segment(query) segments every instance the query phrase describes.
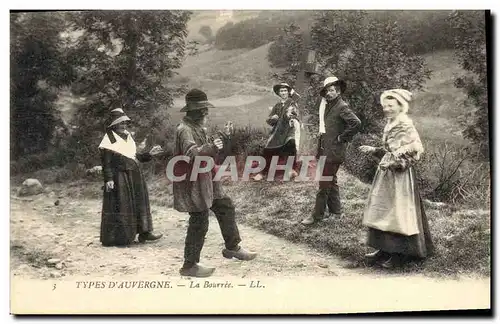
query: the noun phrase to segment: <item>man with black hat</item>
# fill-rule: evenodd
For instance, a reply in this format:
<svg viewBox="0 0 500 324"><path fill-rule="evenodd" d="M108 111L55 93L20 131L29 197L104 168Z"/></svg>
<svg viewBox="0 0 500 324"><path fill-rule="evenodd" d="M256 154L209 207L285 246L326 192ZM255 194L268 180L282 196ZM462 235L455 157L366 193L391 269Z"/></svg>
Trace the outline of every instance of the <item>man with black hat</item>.
<svg viewBox="0 0 500 324"><path fill-rule="evenodd" d="M361 123L359 119L351 110L348 105L341 97L345 90L346 86L346 82L334 76L325 79L320 94L322 98L319 108L319 130L318 159L321 155L326 157L323 172L323 176L328 177L332 177L331 181L319 181L319 190L316 196L315 206L312 215L302 221L302 225L310 225L330 216L339 217L342 212L339 189L336 175L339 168L345 158L345 153L348 143L359 130ZM325 216L325 210L328 205L329 215Z"/></svg>
<svg viewBox="0 0 500 324"><path fill-rule="evenodd" d="M201 277L208 277L214 272L215 268L203 266L199 264L201 252L209 224L209 210L213 211L218 221L225 244L222 254L227 259L235 258L241 260L253 260L257 254L253 252L248 252L239 246L241 240L235 218L235 208L231 199L224 194L220 181L213 181L213 171L199 174L191 181L191 174L194 168L193 161L197 156L215 157L225 146L221 137L210 141L205 129L207 121L208 109L215 107L208 101L207 96L202 90L194 89L186 94L186 105L181 109L186 115L176 129L175 140L175 150L174 155L188 157L190 162L182 161L177 162L174 167L174 175L186 175L183 181L173 181L174 207L179 212L188 212L190 216L185 245L183 266L180 270L180 274L184 276Z"/></svg>
<svg viewBox="0 0 500 324"><path fill-rule="evenodd" d="M291 156L295 157L289 175L291 179L298 175L298 166L296 158L300 140L301 125L299 119L299 113L296 101L294 99L299 96L289 84L283 82L273 86L273 91L280 99L272 108L266 123L272 127L271 134L267 141L263 154L266 160L266 164L264 168L260 173L252 178L257 181L262 180L264 176L269 170L270 164L273 156L279 156L278 164L283 162L279 160L286 160Z"/></svg>

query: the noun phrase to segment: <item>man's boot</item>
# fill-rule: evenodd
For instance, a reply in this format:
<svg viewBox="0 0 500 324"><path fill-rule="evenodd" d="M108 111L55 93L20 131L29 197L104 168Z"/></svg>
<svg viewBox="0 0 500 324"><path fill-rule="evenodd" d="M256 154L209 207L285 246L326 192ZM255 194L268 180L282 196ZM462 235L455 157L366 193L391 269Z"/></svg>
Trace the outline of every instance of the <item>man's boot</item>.
<svg viewBox="0 0 500 324"><path fill-rule="evenodd" d="M315 223L316 223L316 219L312 216L310 216L308 217L301 222L302 225L311 225Z"/></svg>
<svg viewBox="0 0 500 324"><path fill-rule="evenodd" d="M256 258L257 254L256 252L251 252L247 251L240 247L235 248L237 249L223 249L222 251L222 255L226 258L230 259L235 258L246 261L252 260Z"/></svg>
<svg viewBox="0 0 500 324"><path fill-rule="evenodd" d="M199 264L189 265L185 264L179 271L182 276L191 277L195 277L202 278L211 276L215 270L215 268L211 267L205 267Z"/></svg>

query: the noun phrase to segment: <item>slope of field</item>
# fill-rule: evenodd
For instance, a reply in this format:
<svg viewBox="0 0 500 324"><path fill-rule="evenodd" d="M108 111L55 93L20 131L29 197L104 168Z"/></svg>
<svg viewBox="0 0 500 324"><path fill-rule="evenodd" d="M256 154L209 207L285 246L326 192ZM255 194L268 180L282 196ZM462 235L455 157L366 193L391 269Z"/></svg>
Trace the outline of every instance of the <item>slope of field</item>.
<svg viewBox="0 0 500 324"><path fill-rule="evenodd" d="M456 143L464 143L465 141L460 132L461 128L457 121L457 117L464 113L469 109L465 105L466 95L459 89L454 86L454 81L457 76L462 75L466 73L459 65L452 51L439 51L441 52L432 53L425 55L427 67L432 71L431 79L427 81L421 91L415 91L414 103L411 108L411 115L413 116L419 130L423 133L425 138Z"/></svg>
<svg viewBox="0 0 500 324"><path fill-rule="evenodd" d="M213 110L211 120L212 124L221 125L231 119L236 125L243 126L252 125L258 127L265 127L265 119L269 111L268 107L274 105L277 99L271 88L272 84L277 81L272 78L271 74L280 70L271 69L267 60L267 52L270 44L251 50L242 49L223 51L214 49L187 57L182 68L177 71L178 75L172 82L179 84L183 84L190 88L199 88L206 92L210 100L217 108ZM454 86L454 79L459 75L465 73L460 67L453 55L453 51L441 51L425 55L427 66L432 72L431 79L426 82L422 90L414 92L414 99L410 112L423 138L427 140L436 140L459 144L466 143L460 132L461 128L457 121L457 117L468 110L463 101L467 98L462 92ZM75 98L63 92L58 103L58 108L61 112L64 120L68 122L75 112ZM179 111L184 104L184 96L175 99L174 105L170 110L172 124L178 122L182 115Z"/></svg>
<svg viewBox="0 0 500 324"><path fill-rule="evenodd" d="M192 10L193 14L188 23L188 34L187 39L192 40L205 41L204 37L199 34L199 31L202 26L210 26L212 30L213 35L215 35L218 29L225 25L226 23L231 22L236 23L246 19L252 18L258 16L261 11L259 10Z"/></svg>
<svg viewBox="0 0 500 324"><path fill-rule="evenodd" d="M179 75L191 79L209 79L236 82L264 86L270 86L274 81L270 74L281 70L271 68L267 58L268 49L271 43L270 43L251 50L241 50L243 49L225 51L219 50L210 50L187 58L183 67L178 70Z"/></svg>
<svg viewBox="0 0 500 324"><path fill-rule="evenodd" d="M226 119L224 115L228 115L239 124L244 125L250 124L261 125L268 112L267 108L276 102L276 98L271 90L271 85L278 80L272 80L271 74L280 70L270 68L267 59L267 51L270 45L268 44L253 50L232 50L228 51L212 50L187 58L184 66L178 71L181 76L187 80L186 84L191 88L200 88L207 92L212 101L225 97L224 103L215 101L218 108L214 111L212 122L217 123ZM424 85L422 90L414 91L414 99L410 113L424 138L431 139L443 140L455 143L462 143L466 142L460 133L461 128L456 119L468 109L464 104L466 97L463 92L454 86L454 79L465 72L459 65L452 51L441 51L424 55L427 66L432 72L431 78ZM171 111L174 122L178 119L178 111L185 101L180 97ZM224 108L231 109L227 113Z"/></svg>
<svg viewBox="0 0 500 324"><path fill-rule="evenodd" d="M266 95L235 95L220 99L209 99L211 103L215 105L210 114L210 123L217 126L222 126L227 121L232 121L236 127L242 127L248 126L259 127L266 127L265 120L269 113L269 107L275 104L277 99L271 92ZM171 123L176 123L185 115L179 111L185 105L184 98L178 98L170 111Z"/></svg>

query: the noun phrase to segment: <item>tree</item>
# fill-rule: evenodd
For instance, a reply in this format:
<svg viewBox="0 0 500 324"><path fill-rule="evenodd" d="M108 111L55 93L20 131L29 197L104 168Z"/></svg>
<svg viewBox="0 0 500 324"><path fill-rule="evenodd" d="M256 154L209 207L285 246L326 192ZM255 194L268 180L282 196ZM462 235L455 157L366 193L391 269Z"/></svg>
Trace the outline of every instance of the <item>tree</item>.
<svg viewBox="0 0 500 324"><path fill-rule="evenodd" d="M172 105L174 96L184 89L167 83L174 75L174 70L181 66L185 48L186 27L191 12L183 11L100 11L90 12L72 13L72 31L82 33L71 46L71 58L75 65L79 67L79 77L73 88L76 94L87 97L86 102L78 111L76 120L79 128L78 141L94 148L105 127L104 123L110 109L117 107L122 107L138 128L160 131L168 118L167 109Z"/></svg>
<svg viewBox="0 0 500 324"><path fill-rule="evenodd" d="M344 97L362 122L361 134L355 138L353 144L348 148L345 168L363 181L370 182L376 168L376 162L356 151L359 144L375 144L380 138L384 121L379 99L381 92L391 88L403 88L413 91L421 88L424 81L431 75L425 67L423 57L408 54L407 48L401 42L402 34L397 23L393 20L386 17L373 15L363 11L327 11L317 13L309 32L305 30L301 31L296 29L293 33L288 33L288 40L283 48L279 49L282 53L293 52L296 47L300 48L302 43L306 38L310 40L308 48L315 51L316 59L320 66L320 72L309 79L309 85L305 94L307 98L304 110L309 125L307 129L312 136L318 132L318 114L319 94L324 78L333 75L346 80L348 85ZM289 64L279 79L295 84L301 56L290 56ZM275 61L281 65L283 62Z"/></svg>
<svg viewBox="0 0 500 324"><path fill-rule="evenodd" d="M45 152L48 148L53 132L54 126L58 119L54 103L57 98L57 89L70 83L75 77L74 70L66 61L61 45L60 33L64 30L65 22L61 14L44 12L39 13L10 13L10 34L11 38L10 47L10 88L11 138L11 158L16 159L22 155Z"/></svg>
<svg viewBox="0 0 500 324"><path fill-rule="evenodd" d="M486 19L484 11L455 11L449 18L450 23L456 31L455 36L455 52L463 69L470 73L459 77L455 81L456 87L461 89L466 93L468 98L466 102L467 105L474 108L461 119L464 126L464 136L472 140L474 144L478 146L479 151L483 157L489 158L489 125L487 81L487 70Z"/></svg>
<svg viewBox="0 0 500 324"><path fill-rule="evenodd" d="M371 17L365 11L330 11L318 14L311 32L313 46L317 51L326 73L330 73L346 80L348 84L345 96L361 120L363 127L362 132L379 134L381 130L382 111L380 107L379 98L382 91L393 88L403 88L411 91L420 89L426 79L430 77L430 71L425 68L424 59L420 56L407 54L404 47L401 43L401 32L397 23L390 20L382 20Z"/></svg>
<svg viewBox="0 0 500 324"><path fill-rule="evenodd" d="M199 33L201 35L206 39L207 43L211 43L210 44L214 41L214 38L212 30L210 26L206 25L205 25L200 28Z"/></svg>
<svg viewBox="0 0 500 324"><path fill-rule="evenodd" d="M274 41L269 48L268 53L268 60L270 63L271 67L278 68L287 67L295 63L298 63L301 58L302 41L302 31L299 26L298 26L293 23L283 28L283 33L276 37Z"/></svg>

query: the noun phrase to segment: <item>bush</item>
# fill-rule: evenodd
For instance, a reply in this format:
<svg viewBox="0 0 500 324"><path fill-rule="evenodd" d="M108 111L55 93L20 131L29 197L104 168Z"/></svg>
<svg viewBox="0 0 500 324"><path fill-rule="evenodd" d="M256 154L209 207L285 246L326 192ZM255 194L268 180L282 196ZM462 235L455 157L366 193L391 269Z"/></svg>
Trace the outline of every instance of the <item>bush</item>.
<svg viewBox="0 0 500 324"><path fill-rule="evenodd" d="M424 144L426 152L422 155L422 160L416 165L416 169L421 193L424 197L434 200L455 204L463 204L475 207L484 207L489 205L490 195L490 169L488 163L482 163L474 162L473 156L474 154L471 149L462 145L425 140Z"/></svg>
<svg viewBox="0 0 500 324"><path fill-rule="evenodd" d="M465 205L476 208L483 208L490 205L490 167L488 163L480 162L475 162L474 156L481 154L478 152L474 153L471 149L462 145L426 139L423 139L425 151L420 161L415 164L415 168L419 189L422 197L435 201ZM364 183L371 184L378 165L379 159L370 154L361 153L358 149L360 145L380 146L381 140L377 136L365 134L357 134L346 151L346 159L343 165L346 170Z"/></svg>
<svg viewBox="0 0 500 324"><path fill-rule="evenodd" d="M267 140L269 134L262 129L247 126L247 127L236 128L234 133L231 139L231 154L235 156L236 158L237 167L239 172L242 172L245 166L246 158L249 156L261 156Z"/></svg>
<svg viewBox="0 0 500 324"><path fill-rule="evenodd" d="M54 167L62 167L71 162L73 157L67 153L72 149L68 147L69 148L60 148L56 150L52 150L48 152L36 154L27 155L23 156L16 160L11 161L10 166L10 171L12 175L34 172L42 169Z"/></svg>
<svg viewBox="0 0 500 324"><path fill-rule="evenodd" d="M381 146L381 139L374 135L364 134L358 134L353 139L346 151L346 158L343 164L346 170L364 183L371 184L374 176L377 169L379 160L371 154L362 153L359 149L360 145Z"/></svg>
<svg viewBox="0 0 500 324"><path fill-rule="evenodd" d="M467 95L466 105L473 108L469 113L462 117L461 121L465 128L463 133L465 137L472 140L477 147L478 145L484 159L489 158L489 121L487 80L488 76L487 69L486 18L484 11L456 11L449 19L450 23L456 31L455 34L455 52L463 69L469 72L469 75L459 76L455 81L455 86L464 91Z"/></svg>
<svg viewBox="0 0 500 324"><path fill-rule="evenodd" d="M235 128L233 136L231 137L229 154L235 156L239 168L243 166L247 156L261 156L269 135L262 129L248 126ZM150 178L157 174L165 172L169 160L173 157L174 145L175 125L168 124L160 131L148 135L146 146L143 150L147 151L155 145L161 145L166 153L160 158L148 163L143 164L143 169L147 177ZM215 134L218 129L215 125L209 129L208 134Z"/></svg>
<svg viewBox="0 0 500 324"><path fill-rule="evenodd" d="M202 25L199 30L199 34L203 36L208 44L210 44L214 42L214 39L213 32L210 26L206 25Z"/></svg>
<svg viewBox="0 0 500 324"><path fill-rule="evenodd" d="M233 136L231 141L232 149L233 154L240 156L244 156L261 155L264 148L269 135L265 130L249 126L245 126L247 127L236 128Z"/></svg>

